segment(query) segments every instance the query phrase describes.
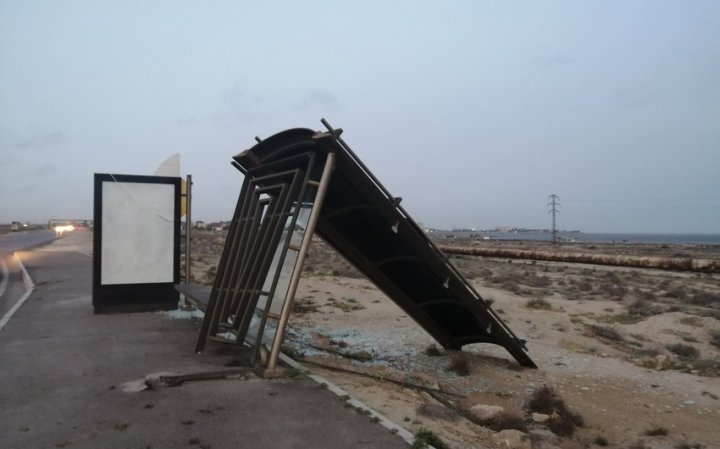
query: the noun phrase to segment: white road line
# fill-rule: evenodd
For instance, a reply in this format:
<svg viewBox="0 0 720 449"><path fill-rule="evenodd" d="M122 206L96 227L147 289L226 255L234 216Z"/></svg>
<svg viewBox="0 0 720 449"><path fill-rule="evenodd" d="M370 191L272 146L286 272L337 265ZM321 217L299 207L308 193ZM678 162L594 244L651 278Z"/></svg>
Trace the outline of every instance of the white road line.
<svg viewBox="0 0 720 449"><path fill-rule="evenodd" d="M15 253L18 263L23 275L23 279L25 286L27 290L24 294L6 314L0 320L0 331L4 328L14 314L24 303L32 293L35 287L33 282L19 257Z"/></svg>
<svg viewBox="0 0 720 449"><path fill-rule="evenodd" d="M5 264L4 258L0 258L0 271L2 271L2 281L0 281L0 297L2 297L6 290L9 280L9 270L6 263Z"/></svg>
<svg viewBox="0 0 720 449"><path fill-rule="evenodd" d="M16 252L15 254L14 254L16 258L23 275L23 281L26 289L30 290L35 288L35 285L20 258Z"/></svg>

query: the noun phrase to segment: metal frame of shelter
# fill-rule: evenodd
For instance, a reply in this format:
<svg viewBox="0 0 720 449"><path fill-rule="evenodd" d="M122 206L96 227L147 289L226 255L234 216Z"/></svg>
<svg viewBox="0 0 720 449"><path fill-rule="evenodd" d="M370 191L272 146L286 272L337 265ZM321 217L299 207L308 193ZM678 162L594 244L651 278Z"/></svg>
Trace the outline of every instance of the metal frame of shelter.
<svg viewBox="0 0 720 449"><path fill-rule="evenodd" d="M425 234L400 205L401 198L393 197L340 137L342 130L333 128L323 119L327 131L319 132L308 129L290 129L258 142L255 146L235 156L233 164L245 177L211 292L196 348L201 353L208 341L242 344L252 347L252 361L259 361L269 369L275 368L309 244L315 232L361 271L446 349L458 349L470 343L490 343L502 346L523 366L537 367L528 356L524 341L517 337Z"/></svg>

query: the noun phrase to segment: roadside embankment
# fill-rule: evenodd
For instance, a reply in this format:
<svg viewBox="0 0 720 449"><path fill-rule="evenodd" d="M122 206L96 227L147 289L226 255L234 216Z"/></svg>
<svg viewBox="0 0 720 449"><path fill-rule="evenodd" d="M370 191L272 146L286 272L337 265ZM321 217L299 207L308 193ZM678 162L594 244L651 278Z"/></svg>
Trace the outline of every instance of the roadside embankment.
<svg viewBox="0 0 720 449"><path fill-rule="evenodd" d="M547 250L533 249L532 250L511 248L444 245L438 245L439 249L448 254L457 254L490 257L539 260L572 263L577 263L644 268L711 273L720 273L720 260L690 257L645 256L581 252L573 251L564 251L560 248Z"/></svg>

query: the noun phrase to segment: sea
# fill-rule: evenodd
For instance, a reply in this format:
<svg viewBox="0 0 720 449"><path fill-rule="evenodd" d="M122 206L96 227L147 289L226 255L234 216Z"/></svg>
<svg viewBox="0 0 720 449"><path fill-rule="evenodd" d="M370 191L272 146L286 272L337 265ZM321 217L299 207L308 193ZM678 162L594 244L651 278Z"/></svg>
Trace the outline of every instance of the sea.
<svg viewBox="0 0 720 449"><path fill-rule="evenodd" d="M699 244L720 245L720 234L680 234L624 233L588 233L575 231L571 232L558 231L558 235L561 240L566 242L627 243L682 244ZM440 240L467 239L466 238L481 240L514 240L551 241L551 233L541 231L493 232L473 231L432 230L428 232L432 238Z"/></svg>

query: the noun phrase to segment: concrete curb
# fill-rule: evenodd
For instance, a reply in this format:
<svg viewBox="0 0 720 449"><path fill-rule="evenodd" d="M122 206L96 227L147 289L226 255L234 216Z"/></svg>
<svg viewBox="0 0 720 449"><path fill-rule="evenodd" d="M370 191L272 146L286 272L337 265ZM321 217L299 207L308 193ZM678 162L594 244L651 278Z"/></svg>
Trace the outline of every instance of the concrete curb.
<svg viewBox="0 0 720 449"><path fill-rule="evenodd" d="M415 440L415 435L411 432L374 410L364 403L355 398L346 391L321 376L317 375L309 374L308 377L321 385L325 385L328 390L335 394L342 400L346 401L346 403L357 409L361 410L372 419L376 419L378 423L401 438L407 443L412 446ZM305 372L310 371L301 364L285 354L280 353L280 359L286 364L293 368ZM436 449L432 446L428 445L427 449Z"/></svg>
<svg viewBox="0 0 720 449"><path fill-rule="evenodd" d="M2 330L12 317L15 313L24 303L34 291L35 285L32 280L17 253L14 253L22 273L24 286L25 284L26 291L23 295L4 316L0 320L0 331Z"/></svg>

